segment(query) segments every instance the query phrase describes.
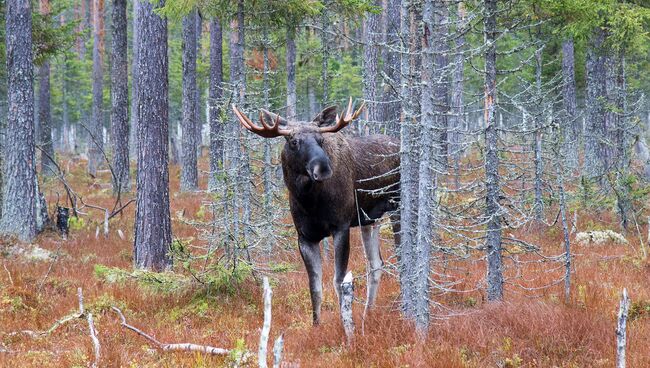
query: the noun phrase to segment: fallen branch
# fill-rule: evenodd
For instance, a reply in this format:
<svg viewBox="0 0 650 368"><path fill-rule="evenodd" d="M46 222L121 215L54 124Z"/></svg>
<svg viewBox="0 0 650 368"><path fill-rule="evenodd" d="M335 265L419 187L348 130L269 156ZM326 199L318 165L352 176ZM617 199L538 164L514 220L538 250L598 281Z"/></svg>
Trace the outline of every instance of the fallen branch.
<svg viewBox="0 0 650 368"><path fill-rule="evenodd" d="M100 352L101 348L96 329L94 325L93 317L91 312L86 314L89 329L89 333L92 340L94 349L95 359L91 367L97 368L100 356ZM78 297L80 314L82 317L85 313L85 310L83 302L83 296L82 289L80 286L78 289Z"/></svg>
<svg viewBox="0 0 650 368"><path fill-rule="evenodd" d="M169 344L161 342L137 328L127 323L125 317L120 309L114 306L111 308L120 318L122 326L130 330L143 337L153 344L154 346L163 351L184 351L199 352L214 355L226 355L230 353L230 350L205 345L201 345L190 343L181 343Z"/></svg>

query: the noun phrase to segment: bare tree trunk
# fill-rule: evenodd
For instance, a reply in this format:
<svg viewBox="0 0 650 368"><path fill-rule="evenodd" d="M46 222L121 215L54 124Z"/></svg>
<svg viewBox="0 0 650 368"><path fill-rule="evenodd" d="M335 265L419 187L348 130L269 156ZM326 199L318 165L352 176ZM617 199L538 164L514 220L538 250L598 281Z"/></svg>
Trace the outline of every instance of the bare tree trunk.
<svg viewBox="0 0 650 368"><path fill-rule="evenodd" d="M454 172L455 187L459 189L460 183L460 161L462 153L462 134L464 130L464 101L463 97L464 79L464 56L465 42L464 29L466 26L466 14L465 7L463 2L458 2L458 35L456 35L455 48L456 53L453 63L453 78L451 84L451 113L448 120L449 143L451 151L450 156Z"/></svg>
<svg viewBox="0 0 650 368"><path fill-rule="evenodd" d="M113 184L113 194L130 191L129 150L128 100L128 71L127 48L127 0L113 0L112 13L112 49L111 72L111 121L113 152L113 168L115 176Z"/></svg>
<svg viewBox="0 0 650 368"><path fill-rule="evenodd" d="M171 259L168 254L171 242L171 227L169 202L168 145L168 70L167 47L167 21L154 13L154 6L148 2L141 2L138 6L138 61L139 67L137 99L138 99L138 135L137 190L134 253L134 265L138 268L164 270L171 266ZM163 1L157 6L164 6Z"/></svg>
<svg viewBox="0 0 650 368"><path fill-rule="evenodd" d="M182 57L183 70L182 117L181 173L180 186L182 192L195 191L198 189L198 180L197 157L196 125L198 124L198 111L196 71L197 63L197 11L193 10L183 19L182 26L183 30Z"/></svg>
<svg viewBox="0 0 650 368"><path fill-rule="evenodd" d="M543 208L542 178L543 172L542 149L542 142L543 116L544 112L542 88L542 48L538 48L535 52L536 67L535 71L536 85L536 103L538 111L536 112L534 121L535 123L535 130L534 145L533 149L534 153L534 158L535 176L534 180L535 196L535 220L540 223L543 221Z"/></svg>
<svg viewBox="0 0 650 368"><path fill-rule="evenodd" d="M210 192L216 190L217 184L217 174L222 170L223 160L223 125L221 116L220 101L223 93L222 48L222 28L219 18L213 18L210 24L210 68L209 103L210 108L209 113L210 135L210 167L209 188Z"/></svg>
<svg viewBox="0 0 650 368"><path fill-rule="evenodd" d="M446 27L442 25L445 21L444 16L446 5L440 0L428 0L424 2L423 16L424 30L423 34L422 67L422 81L421 108L422 116L419 139L420 148L419 165L419 179L417 233L414 262L410 267L415 268L410 274L414 275L414 306L416 330L421 337L426 336L429 324L429 282L430 254L434 239L434 213L436 205L437 177L442 141L440 131L446 131L446 126L443 122L445 117L446 90L443 84L446 62L442 57L440 45L446 41Z"/></svg>
<svg viewBox="0 0 650 368"><path fill-rule="evenodd" d="M102 162L103 138L103 63L104 41L104 23L103 19L104 5L104 0L93 0L93 53L92 94L93 98L91 123L88 127L90 136L89 139L88 173L93 176L97 176L97 170Z"/></svg>
<svg viewBox="0 0 650 368"><path fill-rule="evenodd" d="M500 190L499 177L498 132L496 124L496 103L497 97L496 72L497 68L496 64L497 12L497 0L485 0L484 39L486 45L485 56L485 97L484 118L487 125L485 132L486 151L485 156L486 188L486 200L485 217L487 221L487 235L486 239L487 259L487 297L489 301L501 300L503 296L502 251L501 237Z"/></svg>
<svg viewBox="0 0 650 368"><path fill-rule="evenodd" d="M393 136L399 136L400 104L399 95L401 79L400 70L400 56L398 51L400 46L400 0L386 0L385 17L385 23L386 45L384 49L384 62L383 67L385 83L382 100L384 104L383 115L383 120L386 125L386 133Z"/></svg>
<svg viewBox="0 0 650 368"><path fill-rule="evenodd" d="M36 234L36 194L34 108L31 2L27 0L7 0L5 4L6 34L6 54L8 85L8 111L4 142L5 147L12 147L12 149L5 149L3 153L3 165L2 169L4 178L3 188L2 217L0 221L0 235L12 235L26 242L32 241Z"/></svg>
<svg viewBox="0 0 650 368"><path fill-rule="evenodd" d="M417 126L413 111L412 99L418 98L412 85L413 81L412 74L411 45L414 35L411 34L411 17L410 10L411 0L402 0L401 5L401 67L402 82L400 89L402 112L401 130L400 169L401 173L400 178L401 197L400 202L400 224L401 230L399 234L400 239L399 246L397 250L401 292L402 306L403 311L407 318L415 318L415 306L413 302L415 296L414 279L418 276L413 274L414 268L417 218L418 168L417 162L418 152L416 145L416 138Z"/></svg>
<svg viewBox="0 0 650 368"><path fill-rule="evenodd" d="M378 124L381 124L381 106L378 102L377 84L379 48L378 43L380 30L380 14L374 14L370 13L364 18L363 49L364 53L362 58L363 64L363 97L366 103L366 117L365 122L359 124L361 134L379 132ZM374 0L374 6L381 6L381 0Z"/></svg>
<svg viewBox="0 0 650 368"><path fill-rule="evenodd" d="M296 45L295 40L296 34L296 30L293 26L287 27L286 46L286 56L287 78L287 106L286 117L291 120L296 118L296 106L297 102L296 83Z"/></svg>

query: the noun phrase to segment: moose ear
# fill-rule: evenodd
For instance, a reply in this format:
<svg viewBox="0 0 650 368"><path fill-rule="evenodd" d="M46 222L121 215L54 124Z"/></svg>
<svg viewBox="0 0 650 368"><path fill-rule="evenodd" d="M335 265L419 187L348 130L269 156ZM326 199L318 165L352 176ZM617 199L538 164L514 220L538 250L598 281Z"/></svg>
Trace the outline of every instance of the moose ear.
<svg viewBox="0 0 650 368"><path fill-rule="evenodd" d="M267 125L272 126L275 124L277 118L278 120L281 127L287 127L287 120L280 116L265 109L261 109L262 117Z"/></svg>
<svg viewBox="0 0 650 368"><path fill-rule="evenodd" d="M331 125L335 123L337 112L337 106L329 106L323 110L312 120L317 126L322 127Z"/></svg>

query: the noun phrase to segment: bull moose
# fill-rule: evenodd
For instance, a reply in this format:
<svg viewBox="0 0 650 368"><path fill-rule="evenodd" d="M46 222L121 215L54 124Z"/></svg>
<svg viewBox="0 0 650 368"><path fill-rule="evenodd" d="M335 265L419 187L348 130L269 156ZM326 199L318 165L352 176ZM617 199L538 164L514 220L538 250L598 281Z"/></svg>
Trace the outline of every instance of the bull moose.
<svg viewBox="0 0 650 368"><path fill-rule="evenodd" d="M335 258L334 288L338 298L340 286L346 273L350 250L349 240L351 227L360 226L367 264L367 297L364 315L375 300L381 276L382 262L380 252L378 227L373 225L385 212L397 210L399 194L399 140L385 135L374 135L359 137L348 137L339 132L359 116L364 106L353 112L351 98L346 111L339 117L336 106L327 107L310 122L289 122L278 115L262 109L260 113L260 126L254 123L233 105L233 110L239 121L246 129L265 138L284 136L286 140L281 156L284 181L289 193L290 211L297 232L300 252L308 274L314 325L319 324L322 298L322 262L319 243L328 236L333 235ZM399 215L392 211L393 228L396 245L399 241Z"/></svg>

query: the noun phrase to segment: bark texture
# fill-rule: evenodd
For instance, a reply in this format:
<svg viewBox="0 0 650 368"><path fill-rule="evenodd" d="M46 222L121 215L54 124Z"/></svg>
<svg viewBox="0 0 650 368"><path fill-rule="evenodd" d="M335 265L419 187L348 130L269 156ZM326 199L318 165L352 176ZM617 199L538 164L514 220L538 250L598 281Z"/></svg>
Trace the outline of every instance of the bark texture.
<svg viewBox="0 0 650 368"><path fill-rule="evenodd" d="M290 26L287 30L286 59L287 75L287 111L286 118L290 120L296 119L296 105L297 101L296 84L296 44L295 40L296 34L296 29Z"/></svg>
<svg viewBox="0 0 650 368"><path fill-rule="evenodd" d="M485 155L486 191L486 197L485 218L487 222L486 248L487 252L487 297L490 302L503 299L503 284L502 259L500 197L498 141L498 132L496 124L496 110L497 90L496 77L497 73L496 58L497 54L496 50L497 28L496 18L497 14L497 0L485 0L484 39L486 45L485 58L485 95L484 118L487 125L485 132L486 151Z"/></svg>
<svg viewBox="0 0 650 368"><path fill-rule="evenodd" d="M88 173L93 176L97 176L97 171L103 159L103 90L103 63L104 41L104 0L93 0L93 59L92 82L92 110L91 123L88 127L89 131Z"/></svg>
<svg viewBox="0 0 650 368"><path fill-rule="evenodd" d="M181 169L180 188L182 192L195 191L198 189L197 147L198 146L196 130L198 123L198 104L197 95L198 91L196 78L197 56L197 19L198 15L195 9L183 19L182 26L183 29L182 34L183 39L182 46L182 131L181 158Z"/></svg>
<svg viewBox="0 0 650 368"><path fill-rule="evenodd" d="M50 80L51 69L49 60L45 60L39 68L39 105L38 118L39 124L38 139L42 151L41 156L41 175L48 176L52 176L56 173L52 159L54 159L54 149L52 135L52 128ZM41 0L39 3L39 10L42 15L48 15L50 12L50 5L49 0Z"/></svg>
<svg viewBox="0 0 650 368"><path fill-rule="evenodd" d="M29 242L36 236L36 214L35 138L34 125L34 102L33 79L31 2L27 0L9 0L5 2L6 20L6 54L8 85L8 109L5 146L13 149L5 149L2 169L5 176L3 188L2 218L0 220L0 234L15 236L23 241Z"/></svg>
<svg viewBox="0 0 650 368"><path fill-rule="evenodd" d="M378 43L381 29L380 26L380 14L368 14L364 19L364 35L363 39L364 43L363 50L363 94L366 105L366 111L365 128L363 123L359 124L359 127L373 133L379 130L377 125L381 122L381 106L378 102L377 83L379 60L379 48ZM374 5L381 6L381 0L375 0Z"/></svg>
<svg viewBox="0 0 650 368"><path fill-rule="evenodd" d="M222 38L222 28L219 18L214 18L210 24L210 69L209 92L209 113L210 135L210 165L209 190L214 191L217 185L217 174L222 169L224 152L223 151L223 125L221 116L220 101L223 93Z"/></svg>
<svg viewBox="0 0 650 368"><path fill-rule="evenodd" d="M115 176L113 186L113 193L130 191L129 152L128 93L128 71L127 48L127 0L113 0L112 13L112 49L111 72L111 113L110 117L112 130L111 139L113 147L113 168Z"/></svg>
<svg viewBox="0 0 650 368"><path fill-rule="evenodd" d="M419 42L413 42L410 7L412 2L408 0L402 0L401 5L401 73L403 77L400 89L402 104L402 115L400 133L400 179L401 197L400 201L401 231L399 232L398 263L400 275L400 283L402 303L402 308L407 318L415 318L415 307L414 303L415 293L414 281L417 276L414 272L416 232L418 209L418 167L417 163L418 157L417 141L416 137L417 129L413 99L420 98L412 84L413 77L411 68L413 64L410 51L415 51Z"/></svg>
<svg viewBox="0 0 650 368"><path fill-rule="evenodd" d="M47 59L39 68L39 93L38 104L39 108L38 112L39 128L39 142L41 149L41 174L45 176L51 176L56 174L55 164L51 161L55 157L52 136L52 127L50 81L50 63Z"/></svg>
<svg viewBox="0 0 650 368"><path fill-rule="evenodd" d="M399 95L401 79L400 70L400 57L399 53L400 41L400 0L387 0L385 11L386 15L385 20L386 47L384 49L384 58L383 70L384 74L383 93L383 120L386 125L386 133L393 136L398 136L399 132L400 106Z"/></svg>
<svg viewBox="0 0 650 368"><path fill-rule="evenodd" d="M562 71L563 85L562 92L564 107L566 112L565 133L565 140L567 153L573 162L577 162L577 155L580 141L580 137L583 133L581 124L577 118L577 102L576 91L575 68L574 42L572 37L565 40L562 44Z"/></svg>
<svg viewBox="0 0 650 368"><path fill-rule="evenodd" d="M163 270L171 266L171 259L168 254L171 242L171 227L169 202L168 149L168 70L167 47L167 21L154 13L154 7L150 2L138 2L138 62L139 66L137 99L138 103L137 117L138 121L138 149L137 188L134 254L135 267L148 269Z"/></svg>

